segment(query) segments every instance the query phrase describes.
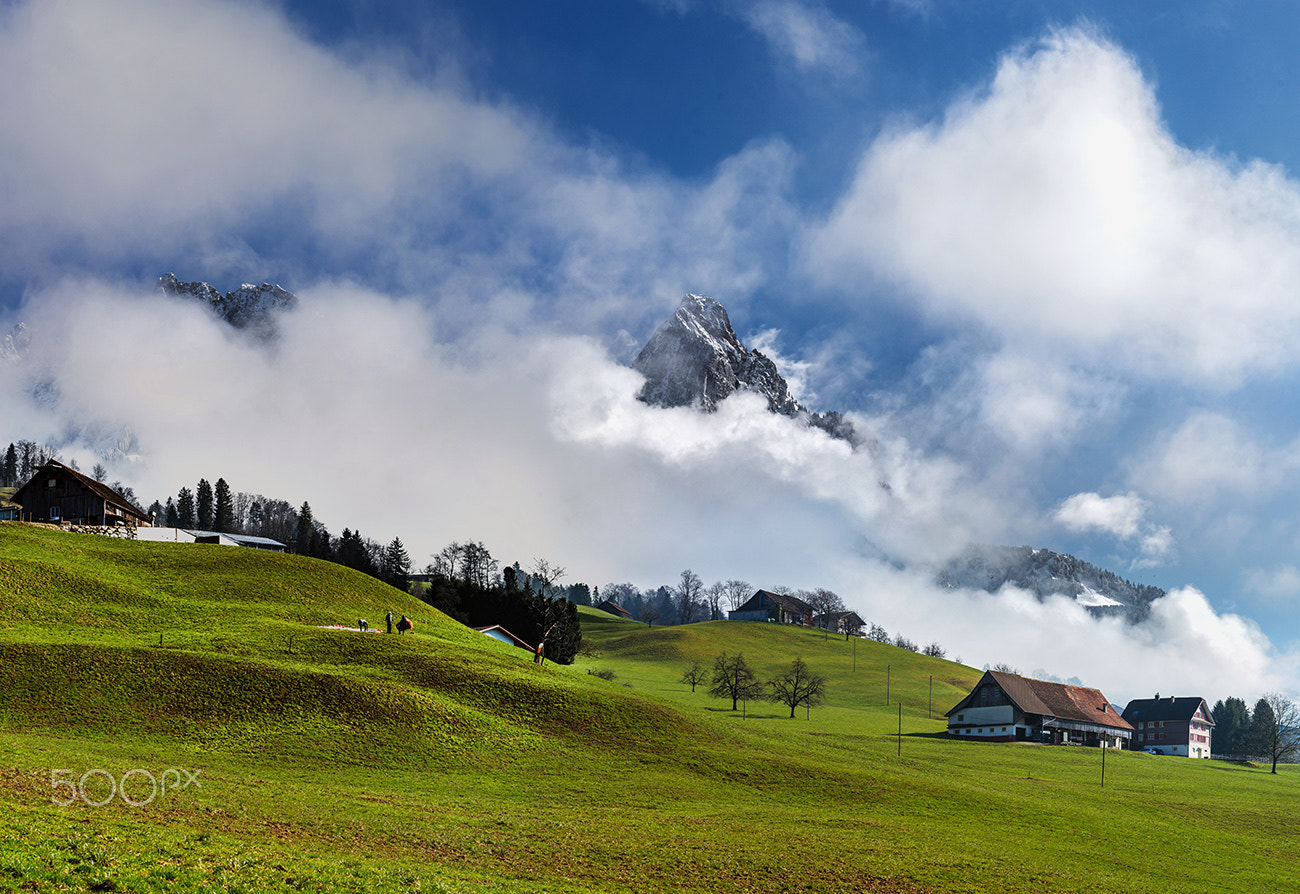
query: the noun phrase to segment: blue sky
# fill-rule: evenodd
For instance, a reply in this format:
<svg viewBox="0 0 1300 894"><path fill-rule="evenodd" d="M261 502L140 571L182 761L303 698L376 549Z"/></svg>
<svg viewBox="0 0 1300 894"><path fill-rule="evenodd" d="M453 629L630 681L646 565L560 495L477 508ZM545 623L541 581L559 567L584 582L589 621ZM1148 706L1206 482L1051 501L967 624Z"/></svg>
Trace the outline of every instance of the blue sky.
<svg viewBox="0 0 1300 894"><path fill-rule="evenodd" d="M589 583L669 584L685 566L710 579L835 589L868 617L976 663L1003 661L1136 694L1197 688L1208 698L1300 689L1300 431L1295 404L1300 336L1300 66L1292 47L1300 13L1291 4L757 0L419 3L39 0L1 3L0 100L0 296L6 324L27 323L34 345L0 380L12 436L52 441L93 463L96 444L125 444L113 472L151 500L205 476L312 506L327 524L406 540L417 562L453 539L480 538L507 562L545 555ZM853 456L738 399L714 418L638 406L627 361L688 290L722 300L743 340L774 354L809 405L851 412L877 449ZM934 591L922 569L972 542L1027 544L1070 552L1172 594L1144 631L1091 622L1072 605ZM269 279L297 291L303 302L269 347L232 337L195 310L151 294L153 280L168 271L224 289ZM335 488L340 468L370 485Z"/></svg>

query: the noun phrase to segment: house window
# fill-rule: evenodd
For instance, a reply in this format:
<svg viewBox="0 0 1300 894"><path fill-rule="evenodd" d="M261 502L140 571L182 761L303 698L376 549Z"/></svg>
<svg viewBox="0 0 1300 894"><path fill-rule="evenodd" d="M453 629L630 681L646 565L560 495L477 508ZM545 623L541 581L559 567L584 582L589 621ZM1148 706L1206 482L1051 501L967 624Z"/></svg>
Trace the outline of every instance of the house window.
<svg viewBox="0 0 1300 894"><path fill-rule="evenodd" d="M56 506L52 506L50 509L50 514L49 516L51 521L60 521L60 508Z"/></svg>
<svg viewBox="0 0 1300 894"><path fill-rule="evenodd" d="M57 481L52 478L47 480L47 487L52 488L57 486Z"/></svg>

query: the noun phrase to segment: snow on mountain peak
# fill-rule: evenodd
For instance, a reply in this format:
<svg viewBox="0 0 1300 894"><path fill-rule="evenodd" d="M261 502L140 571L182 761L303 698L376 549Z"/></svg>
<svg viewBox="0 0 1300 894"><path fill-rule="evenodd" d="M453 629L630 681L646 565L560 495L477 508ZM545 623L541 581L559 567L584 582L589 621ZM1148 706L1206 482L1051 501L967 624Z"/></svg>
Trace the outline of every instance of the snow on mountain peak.
<svg viewBox="0 0 1300 894"><path fill-rule="evenodd" d="M696 294L686 294L672 316L659 326L634 360L633 367L647 379L637 396L644 403L665 407L695 406L707 412L715 410L720 402L736 391L749 391L765 397L772 412L806 421L836 437L853 442L857 441L852 426L837 413L813 414L795 399L773 361L756 350L749 350L741 343L722 304L714 299Z"/></svg>
<svg viewBox="0 0 1300 894"><path fill-rule="evenodd" d="M193 299L203 303L219 317L235 328L247 330L267 339L275 335L274 315L296 306L297 299L295 295L279 286L264 282L260 284L243 283L240 288L223 294L209 284L202 282L182 282L171 272L158 279L157 290L165 294Z"/></svg>

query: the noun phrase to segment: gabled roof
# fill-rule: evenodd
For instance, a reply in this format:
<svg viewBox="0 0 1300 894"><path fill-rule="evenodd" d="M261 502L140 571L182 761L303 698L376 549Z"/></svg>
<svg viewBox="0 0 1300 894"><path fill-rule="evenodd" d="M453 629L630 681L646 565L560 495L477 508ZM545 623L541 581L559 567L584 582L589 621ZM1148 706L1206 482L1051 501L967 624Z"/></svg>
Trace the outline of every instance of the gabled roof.
<svg viewBox="0 0 1300 894"><path fill-rule="evenodd" d="M1066 721L1087 723L1131 730L1131 725L1119 715L1101 692L1096 689L1038 680L1000 671L986 671L971 693L948 712L947 717L966 707L980 687L991 679L1022 712Z"/></svg>
<svg viewBox="0 0 1300 894"><path fill-rule="evenodd" d="M855 611L849 610L848 611L832 612L815 616L813 620L814 625L820 626L831 625L837 625L842 620L846 622L849 626L865 626L865 622Z"/></svg>
<svg viewBox="0 0 1300 894"><path fill-rule="evenodd" d="M1161 698L1131 700L1124 709L1123 718L1133 724L1140 722L1189 722L1198 709L1202 709L1207 724L1211 726L1215 724L1208 706L1202 697L1167 697Z"/></svg>
<svg viewBox="0 0 1300 894"><path fill-rule="evenodd" d="M629 611L609 600L604 600L597 608L602 611L615 615L622 618L631 620L632 616Z"/></svg>
<svg viewBox="0 0 1300 894"><path fill-rule="evenodd" d="M40 478L42 472L61 472L70 476L97 496L112 504L125 510L144 521L152 521L150 516L119 493L108 486L56 460L49 460L40 467L30 480L13 495L13 501L22 504L21 495L36 481Z"/></svg>
<svg viewBox="0 0 1300 894"><path fill-rule="evenodd" d="M773 606L779 606L787 611L812 617L813 609L811 605L796 596L776 593L760 589L745 603L736 612L758 611Z"/></svg>

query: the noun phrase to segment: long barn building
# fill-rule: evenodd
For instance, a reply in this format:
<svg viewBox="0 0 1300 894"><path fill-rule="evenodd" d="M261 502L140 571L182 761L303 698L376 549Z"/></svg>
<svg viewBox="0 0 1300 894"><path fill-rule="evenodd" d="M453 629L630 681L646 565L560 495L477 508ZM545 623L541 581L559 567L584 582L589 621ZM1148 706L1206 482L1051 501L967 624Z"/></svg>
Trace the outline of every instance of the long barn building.
<svg viewBox="0 0 1300 894"><path fill-rule="evenodd" d="M110 487L58 461L51 460L38 469L31 479L13 495L12 501L22 506L19 516L24 521L101 526L149 526L152 522L148 515Z"/></svg>

